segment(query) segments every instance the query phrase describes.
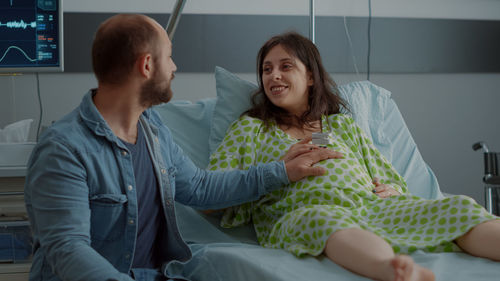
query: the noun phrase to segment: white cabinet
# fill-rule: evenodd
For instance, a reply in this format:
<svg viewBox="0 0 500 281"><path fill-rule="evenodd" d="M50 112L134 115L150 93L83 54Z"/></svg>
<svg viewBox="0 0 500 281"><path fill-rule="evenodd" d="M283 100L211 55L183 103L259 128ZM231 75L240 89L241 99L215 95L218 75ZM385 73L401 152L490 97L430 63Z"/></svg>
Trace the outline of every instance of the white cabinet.
<svg viewBox="0 0 500 281"><path fill-rule="evenodd" d="M0 281L27 281L29 276L32 239L25 207L24 198L24 185L25 167L0 167Z"/></svg>
<svg viewBox="0 0 500 281"><path fill-rule="evenodd" d="M20 263L18 264L0 264L0 280L3 281L27 281L29 278L29 272L31 264L29 263Z"/></svg>

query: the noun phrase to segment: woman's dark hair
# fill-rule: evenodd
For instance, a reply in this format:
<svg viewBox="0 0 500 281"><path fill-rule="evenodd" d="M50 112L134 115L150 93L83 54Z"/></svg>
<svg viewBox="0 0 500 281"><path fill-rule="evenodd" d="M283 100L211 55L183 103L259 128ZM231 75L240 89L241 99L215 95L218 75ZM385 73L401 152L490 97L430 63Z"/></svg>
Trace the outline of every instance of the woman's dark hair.
<svg viewBox="0 0 500 281"><path fill-rule="evenodd" d="M278 124L288 126L297 126L301 127L308 126L312 121L320 120L322 115L327 115L339 113L342 109L349 111L346 101L341 98L336 84L330 77L324 68L318 49L310 40L295 32L289 32L275 36L268 40L260 49L257 58L257 67L259 90L252 96L252 108L243 113L262 120L267 127L270 121L274 121ZM274 105L265 94L262 80L264 59L273 47L281 45L290 55L300 60L311 74L313 79L313 84L309 89L309 109L300 116L294 116L283 109Z"/></svg>

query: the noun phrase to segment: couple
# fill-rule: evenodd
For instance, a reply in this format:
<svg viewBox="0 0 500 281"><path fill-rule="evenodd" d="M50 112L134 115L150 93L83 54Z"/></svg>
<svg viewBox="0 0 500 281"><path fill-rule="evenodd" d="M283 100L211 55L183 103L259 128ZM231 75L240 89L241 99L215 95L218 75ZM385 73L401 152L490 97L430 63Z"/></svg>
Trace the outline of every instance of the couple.
<svg viewBox="0 0 500 281"><path fill-rule="evenodd" d="M458 197L440 201L422 201L407 194L403 179L395 172L349 117L338 113L345 103L331 90L335 88L322 66L316 48L306 39L294 33L272 38L259 52L259 76L261 88L255 107L235 123L213 158L212 170L225 166L222 162L231 160L230 165L240 169L225 172L203 171L194 166L173 141L169 131L150 106L170 101L172 94L169 86L177 68L171 58L171 44L163 28L153 20L141 15L117 15L104 22L97 31L92 48L93 69L98 81L98 88L88 92L79 107L56 123L43 134L29 162L25 197L34 237L34 255L30 280L154 280L181 279L181 276L165 276L159 269L163 263L173 260L186 261L192 254L177 230L173 200L198 208L217 209L240 204L225 211L223 225L238 225L252 216L262 246L283 248L297 255L323 253L335 262L354 272L379 280L426 280L432 278L431 272L414 264L411 258L394 252L406 253L418 248L439 246L440 251L455 247L452 240L468 253L498 260L498 238L484 236L487 230L500 235L500 223L467 198ZM424 220L437 220L422 211L413 232L404 219L397 223L397 213L409 210L411 205L422 204L422 209L431 210L438 206L474 213L466 222L456 223L454 235L423 232ZM309 144L311 132L331 132L327 150ZM421 232L418 241L409 241L404 237ZM243 142L232 141L237 133L246 135Z"/></svg>

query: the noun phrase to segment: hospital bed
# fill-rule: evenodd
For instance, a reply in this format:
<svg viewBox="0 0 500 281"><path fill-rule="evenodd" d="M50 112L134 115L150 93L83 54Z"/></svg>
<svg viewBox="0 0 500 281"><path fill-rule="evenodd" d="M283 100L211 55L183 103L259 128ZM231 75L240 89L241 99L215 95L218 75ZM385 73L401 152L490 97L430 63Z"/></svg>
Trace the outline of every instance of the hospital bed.
<svg viewBox="0 0 500 281"><path fill-rule="evenodd" d="M283 250L262 248L258 243L252 225L230 229L224 229L219 226L219 214L206 215L189 207L178 204L176 209L177 221L183 237L188 242L194 253L193 259L185 264L177 263L170 264L167 270L171 273L180 273L194 280L227 280L234 281L257 280L261 281L270 280L276 281L285 280L368 280L344 269L323 256L298 258ZM431 199L443 197L435 176L423 159L416 146L397 106L391 98L390 92L367 81L350 83L339 87L341 94L350 104L353 117L374 143L405 179L411 192L420 197ZM175 140L196 165L202 168L207 166L210 152L214 150L222 139L229 124L250 106L250 95L258 88L254 84L244 80L224 69L217 67L215 73L217 97L205 99L196 102L182 101L175 101L156 107L162 118L172 132ZM428 253L417 251L411 255L416 262L434 271L438 280L475 280L480 281L499 280L500 263L480 258L476 258L463 253ZM182 92L175 95L182 96Z"/></svg>

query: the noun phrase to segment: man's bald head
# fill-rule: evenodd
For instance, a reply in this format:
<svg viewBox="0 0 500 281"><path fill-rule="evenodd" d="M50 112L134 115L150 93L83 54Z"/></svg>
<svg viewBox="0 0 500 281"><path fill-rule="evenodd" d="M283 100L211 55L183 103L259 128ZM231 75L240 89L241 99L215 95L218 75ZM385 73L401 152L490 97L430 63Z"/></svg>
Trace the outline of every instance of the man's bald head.
<svg viewBox="0 0 500 281"><path fill-rule="evenodd" d="M157 59L161 47L160 38L160 32L161 26L151 18L143 15L120 14L112 17L107 20L100 25L95 35L92 48L92 58L93 70L99 83L116 84L123 82L129 77L138 58L145 53L149 53L153 54L153 59Z"/></svg>

